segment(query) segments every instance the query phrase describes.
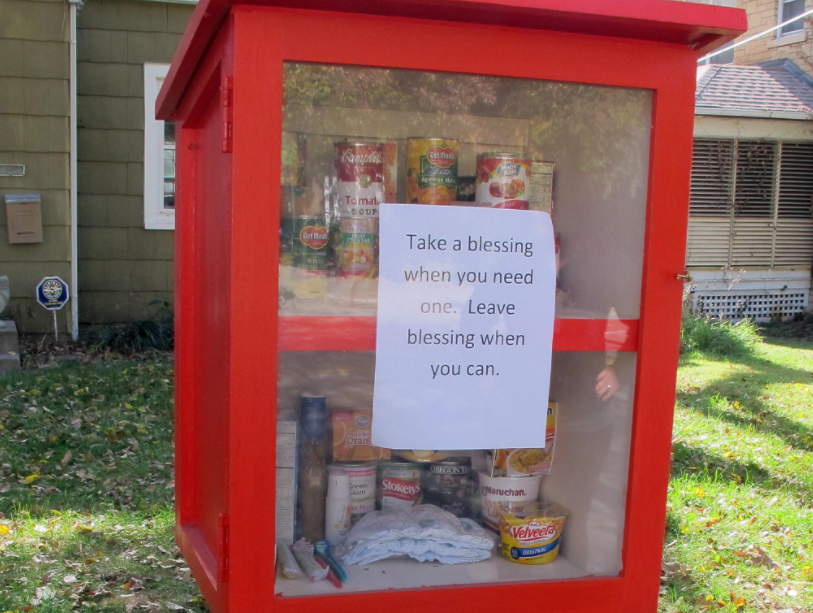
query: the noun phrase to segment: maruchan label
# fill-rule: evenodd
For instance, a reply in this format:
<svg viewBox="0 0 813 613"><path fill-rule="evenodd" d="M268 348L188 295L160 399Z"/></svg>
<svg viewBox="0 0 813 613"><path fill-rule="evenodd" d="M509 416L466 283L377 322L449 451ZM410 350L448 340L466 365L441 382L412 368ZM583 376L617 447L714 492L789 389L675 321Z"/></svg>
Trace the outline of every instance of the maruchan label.
<svg viewBox="0 0 813 613"><path fill-rule="evenodd" d="M328 239L328 230L323 220L315 218L296 218L294 222L294 237L292 253L292 264L296 269L311 271L327 271Z"/></svg>
<svg viewBox="0 0 813 613"><path fill-rule="evenodd" d="M337 180L336 191L340 215L344 219L377 219L380 203L384 201L384 145L380 143L359 143L342 142L334 144L334 168Z"/></svg>

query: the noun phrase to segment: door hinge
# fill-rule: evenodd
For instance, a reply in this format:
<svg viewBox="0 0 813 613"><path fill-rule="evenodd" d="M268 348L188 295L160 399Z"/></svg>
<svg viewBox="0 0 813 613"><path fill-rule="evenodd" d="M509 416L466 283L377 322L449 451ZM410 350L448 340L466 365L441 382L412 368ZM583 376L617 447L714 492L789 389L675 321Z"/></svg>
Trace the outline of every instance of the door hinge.
<svg viewBox="0 0 813 613"><path fill-rule="evenodd" d="M218 516L217 569L217 581L223 583L228 582L229 568L229 522L227 514L221 514Z"/></svg>
<svg viewBox="0 0 813 613"><path fill-rule="evenodd" d="M223 129L223 133L222 152L227 153L232 152L233 130L233 92L232 77L228 76L224 76L221 80L221 105Z"/></svg>

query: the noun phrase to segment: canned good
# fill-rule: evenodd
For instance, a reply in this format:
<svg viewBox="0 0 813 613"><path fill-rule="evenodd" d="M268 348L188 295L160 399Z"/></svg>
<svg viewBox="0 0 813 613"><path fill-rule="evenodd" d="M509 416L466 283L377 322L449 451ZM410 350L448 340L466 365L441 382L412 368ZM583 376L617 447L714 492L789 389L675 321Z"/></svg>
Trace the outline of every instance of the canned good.
<svg viewBox="0 0 813 613"><path fill-rule="evenodd" d="M407 508L421 503L422 497L422 489L421 485L423 470L421 465L411 462L380 462L378 469L378 481L376 493L377 507L382 510L393 510L401 508Z"/></svg>
<svg viewBox="0 0 813 613"><path fill-rule="evenodd" d="M341 276L348 277L369 277L374 272L375 264L375 250L378 231L378 221L374 219L363 218L361 219L342 219L340 223L341 238L340 259L339 263Z"/></svg>
<svg viewBox="0 0 813 613"><path fill-rule="evenodd" d="M324 219L315 217L298 217L293 220L293 231L292 266L299 271L309 275L322 276L327 274L328 262L328 230Z"/></svg>
<svg viewBox="0 0 813 613"><path fill-rule="evenodd" d="M457 198L458 174L459 142L453 139L425 138L409 138L407 144L406 199L408 203L427 204L449 204Z"/></svg>
<svg viewBox="0 0 813 613"><path fill-rule="evenodd" d="M340 218L356 218L377 219L380 204L384 199L384 144L378 143L337 142L334 146L334 167L337 181L336 190Z"/></svg>
<svg viewBox="0 0 813 613"><path fill-rule="evenodd" d="M458 179L457 200L463 202L475 202L476 198L476 177L472 176L466 176L464 177L459 177Z"/></svg>
<svg viewBox="0 0 813 613"><path fill-rule="evenodd" d="M398 143L393 141L383 143L384 159L384 202L391 203L397 203L398 153Z"/></svg>
<svg viewBox="0 0 813 613"><path fill-rule="evenodd" d="M356 524L362 516L371 511L375 510L376 500L376 463L372 462L366 463L361 462L355 463L350 462L332 464L328 466L329 471L339 470L348 475L350 483L351 515L351 526Z"/></svg>
<svg viewBox="0 0 813 613"><path fill-rule="evenodd" d="M482 153L477 156L476 169L476 202L491 204L493 208L529 209L530 185L530 161L520 154L512 153Z"/></svg>
<svg viewBox="0 0 813 613"><path fill-rule="evenodd" d="M471 459L467 457L459 458L451 458L429 464L424 474L423 483L424 487L423 502L427 504L432 504L459 517L470 517L470 498L472 494L472 474Z"/></svg>

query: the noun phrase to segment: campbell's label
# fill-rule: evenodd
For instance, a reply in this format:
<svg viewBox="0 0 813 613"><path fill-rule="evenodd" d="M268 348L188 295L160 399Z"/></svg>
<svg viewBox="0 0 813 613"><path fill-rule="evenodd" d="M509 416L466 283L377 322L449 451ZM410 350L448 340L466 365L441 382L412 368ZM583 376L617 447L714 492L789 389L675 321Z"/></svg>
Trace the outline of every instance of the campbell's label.
<svg viewBox="0 0 813 613"><path fill-rule="evenodd" d="M380 204L385 200L384 177L384 145L380 143L359 143L341 142L334 145L334 166L336 177L336 195L342 219L377 219Z"/></svg>

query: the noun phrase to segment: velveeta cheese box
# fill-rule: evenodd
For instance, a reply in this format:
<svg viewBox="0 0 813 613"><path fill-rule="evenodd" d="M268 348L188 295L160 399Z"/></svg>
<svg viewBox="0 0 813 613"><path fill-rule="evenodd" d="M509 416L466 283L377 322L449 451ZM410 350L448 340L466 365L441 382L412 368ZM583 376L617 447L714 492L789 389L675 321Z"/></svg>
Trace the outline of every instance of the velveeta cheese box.
<svg viewBox="0 0 813 613"><path fill-rule="evenodd" d="M545 448L521 449L506 449L488 450L488 464L491 469L491 476L496 477L532 475L545 475L550 474L554 451L557 411L557 402L548 403L545 444Z"/></svg>
<svg viewBox="0 0 813 613"><path fill-rule="evenodd" d="M368 410L355 410L353 411L334 411L332 419L333 431L333 460L338 462L347 461L367 461L383 459L390 459L390 450L371 446L371 434L372 412Z"/></svg>

